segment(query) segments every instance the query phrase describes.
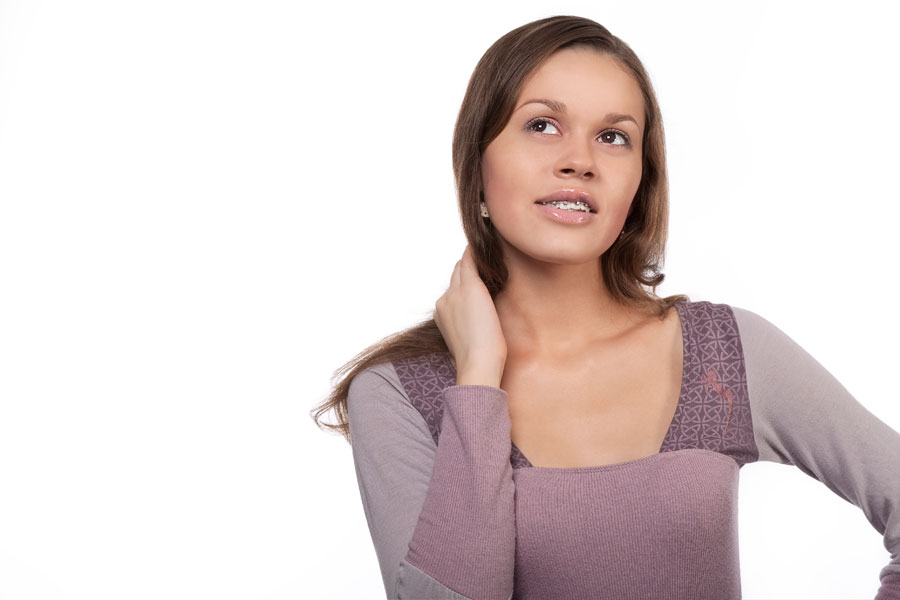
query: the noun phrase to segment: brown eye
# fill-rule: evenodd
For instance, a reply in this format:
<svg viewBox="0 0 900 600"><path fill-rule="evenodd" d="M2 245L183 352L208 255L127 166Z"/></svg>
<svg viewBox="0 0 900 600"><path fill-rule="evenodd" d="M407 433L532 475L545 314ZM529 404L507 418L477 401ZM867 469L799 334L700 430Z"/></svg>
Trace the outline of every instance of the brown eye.
<svg viewBox="0 0 900 600"><path fill-rule="evenodd" d="M553 123L546 119L538 118L530 121L525 125L525 129L532 132L541 133L548 133L548 127L551 129L550 134L557 132L556 127Z"/></svg>
<svg viewBox="0 0 900 600"><path fill-rule="evenodd" d="M610 145L623 146L628 146L630 143L627 136L623 133L616 131L612 130L603 133L599 136L602 141L610 143ZM622 141L618 143L615 142L616 136L622 137Z"/></svg>

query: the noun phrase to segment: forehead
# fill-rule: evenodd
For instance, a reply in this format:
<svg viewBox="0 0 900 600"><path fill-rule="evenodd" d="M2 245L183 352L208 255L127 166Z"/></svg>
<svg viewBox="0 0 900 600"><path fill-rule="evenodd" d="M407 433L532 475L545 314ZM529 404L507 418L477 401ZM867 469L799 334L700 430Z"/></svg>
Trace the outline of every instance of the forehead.
<svg viewBox="0 0 900 600"><path fill-rule="evenodd" d="M568 48L556 52L538 66L526 81L517 100L516 108L529 98L551 98L567 105L569 111L586 115L613 112L632 114L644 126L644 103L640 86L628 70L610 56L590 48Z"/></svg>

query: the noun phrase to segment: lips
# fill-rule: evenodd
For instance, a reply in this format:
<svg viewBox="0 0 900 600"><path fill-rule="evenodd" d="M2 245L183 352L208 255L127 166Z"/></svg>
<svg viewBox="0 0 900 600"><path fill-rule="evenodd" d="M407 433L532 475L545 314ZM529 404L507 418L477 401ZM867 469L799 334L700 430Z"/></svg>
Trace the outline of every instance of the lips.
<svg viewBox="0 0 900 600"><path fill-rule="evenodd" d="M597 204L587 192L581 190L571 189L563 189L555 192L547 196L536 201L536 203L547 203L555 201L570 201L568 202L583 201L589 205L592 213L596 213L598 209Z"/></svg>

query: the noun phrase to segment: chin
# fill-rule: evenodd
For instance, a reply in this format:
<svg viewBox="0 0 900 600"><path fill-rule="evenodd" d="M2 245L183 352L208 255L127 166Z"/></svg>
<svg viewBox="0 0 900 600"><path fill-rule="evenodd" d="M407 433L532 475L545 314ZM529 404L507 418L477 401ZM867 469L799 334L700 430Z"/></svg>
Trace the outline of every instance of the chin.
<svg viewBox="0 0 900 600"><path fill-rule="evenodd" d="M542 243L535 243L535 238L525 239L522 244L517 245L510 242L501 236L498 236L505 256L515 256L557 265L581 265L586 263L597 262L602 255L608 248L608 246L601 246L587 247L582 244L576 244L571 240L564 242L560 239L556 244L547 238L543 238Z"/></svg>
<svg viewBox="0 0 900 600"><path fill-rule="evenodd" d="M580 255L576 256L553 256L542 259L545 262L560 265L571 265L569 266L583 265L589 263L596 263L599 259L601 255Z"/></svg>
<svg viewBox="0 0 900 600"><path fill-rule="evenodd" d="M602 254L600 251L571 248L566 249L549 250L545 249L536 249L532 252L520 252L535 260L551 264L562 265L582 265L588 263L596 263Z"/></svg>

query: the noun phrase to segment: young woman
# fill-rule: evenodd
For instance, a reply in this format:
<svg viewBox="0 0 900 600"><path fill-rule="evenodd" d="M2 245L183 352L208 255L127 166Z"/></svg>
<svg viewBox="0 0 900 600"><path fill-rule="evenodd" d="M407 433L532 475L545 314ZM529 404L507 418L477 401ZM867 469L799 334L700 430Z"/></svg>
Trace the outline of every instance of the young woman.
<svg viewBox="0 0 900 600"><path fill-rule="evenodd" d="M795 465L862 509L894 557L882 571L878 600L900 599L900 435L861 406L828 371L775 326L753 312L724 304L655 295L667 234L667 182L661 114L645 69L629 47L599 24L584 18L554 17L527 24L506 34L485 53L472 75L455 127L453 161L467 246L430 320L371 347L340 370L346 375L315 416L334 409L338 430L351 439L361 496L389 598L731 598L741 597L737 531L737 494L739 467L759 459Z"/></svg>

